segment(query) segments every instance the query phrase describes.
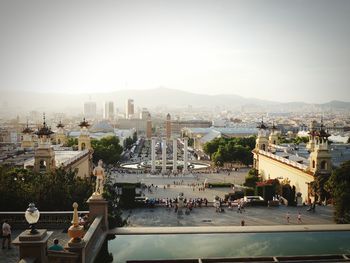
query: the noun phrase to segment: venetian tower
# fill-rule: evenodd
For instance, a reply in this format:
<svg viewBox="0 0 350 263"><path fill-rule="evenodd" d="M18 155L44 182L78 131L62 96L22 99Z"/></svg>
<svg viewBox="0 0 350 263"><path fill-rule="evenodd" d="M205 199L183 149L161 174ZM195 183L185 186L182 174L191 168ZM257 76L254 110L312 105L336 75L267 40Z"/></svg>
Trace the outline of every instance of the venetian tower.
<svg viewBox="0 0 350 263"><path fill-rule="evenodd" d="M60 145L61 144L66 144L67 140L66 134L65 133L64 126L61 121L60 121L58 125L56 126L58 130L57 131L55 135L55 138L56 144Z"/></svg>
<svg viewBox="0 0 350 263"><path fill-rule="evenodd" d="M274 123L274 121L271 128L271 132L269 136L269 144L272 145L278 145L279 143L278 137L277 128Z"/></svg>
<svg viewBox="0 0 350 263"><path fill-rule="evenodd" d="M329 149L328 141L328 137L331 136L325 130L323 125L323 121L321 119L321 125L320 130L314 132L313 135L313 141L314 145L313 149L310 154L310 170L314 175L325 174L331 174L332 165L331 160L331 155Z"/></svg>
<svg viewBox="0 0 350 263"><path fill-rule="evenodd" d="M35 133L38 137L38 146L35 150L34 157L34 172L49 172L54 170L56 166L55 161L55 153L51 145L51 138L50 138L53 133L50 128L46 125L45 116L44 114L43 119L43 124L41 128L36 132Z"/></svg>
<svg viewBox="0 0 350 263"><path fill-rule="evenodd" d="M268 128L262 120L260 124L256 127L259 129L258 134L258 136L256 140L256 145L255 149L258 150L268 151L267 150L269 141L268 140L267 134L268 132Z"/></svg>
<svg viewBox="0 0 350 263"><path fill-rule="evenodd" d="M168 141L171 137L171 132L172 134L171 127L171 117L169 113L168 113L166 117L166 138Z"/></svg>
<svg viewBox="0 0 350 263"><path fill-rule="evenodd" d="M317 123L316 121L312 121L310 124L309 131L309 141L306 146L306 147L310 153L311 152L314 151L315 143L315 138L317 134L317 130L316 129Z"/></svg>
<svg viewBox="0 0 350 263"><path fill-rule="evenodd" d="M150 113L148 113L147 120L146 133L146 137L147 139L151 139L152 135L152 121Z"/></svg>
<svg viewBox="0 0 350 263"><path fill-rule="evenodd" d="M84 118L82 122L79 125L81 129L80 134L78 138L78 150L81 151L82 151L86 149L91 150L91 141L88 128L90 125Z"/></svg>
<svg viewBox="0 0 350 263"><path fill-rule="evenodd" d="M29 128L28 121L27 122L26 126L22 131L22 135L21 148L25 149L29 149L34 148L33 134L33 130Z"/></svg>

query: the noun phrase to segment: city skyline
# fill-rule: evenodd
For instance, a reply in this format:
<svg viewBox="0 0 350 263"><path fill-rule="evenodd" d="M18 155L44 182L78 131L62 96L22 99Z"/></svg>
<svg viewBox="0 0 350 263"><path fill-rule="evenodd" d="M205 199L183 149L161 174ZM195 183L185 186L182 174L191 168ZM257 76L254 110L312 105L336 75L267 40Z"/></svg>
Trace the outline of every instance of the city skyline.
<svg viewBox="0 0 350 263"><path fill-rule="evenodd" d="M345 1L302 1L284 2L272 1L261 1L108 1L103 4L83 1L68 2L63 1L47 4L43 1L1 1L0 6L0 30L2 37L0 53L0 91L11 90L69 94L107 92L113 92L126 89L139 90L153 89L160 86L202 94L235 94L244 97L284 102L299 101L314 103L322 103L334 100L350 101L348 89L350 72L350 26L350 3Z"/></svg>

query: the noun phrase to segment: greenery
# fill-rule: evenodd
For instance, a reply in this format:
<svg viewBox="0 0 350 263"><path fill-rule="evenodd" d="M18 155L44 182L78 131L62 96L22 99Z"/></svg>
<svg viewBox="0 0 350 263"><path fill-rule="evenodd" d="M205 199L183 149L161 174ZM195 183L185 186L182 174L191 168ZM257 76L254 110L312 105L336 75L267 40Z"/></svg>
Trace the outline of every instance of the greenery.
<svg viewBox="0 0 350 263"><path fill-rule="evenodd" d="M301 144L302 143L308 143L309 141L309 137L299 137L298 135L298 137L290 139L288 138L283 137L279 138L280 143L293 143L297 145Z"/></svg>
<svg viewBox="0 0 350 263"><path fill-rule="evenodd" d="M338 223L350 223L350 160L342 164L339 168L335 169L326 184L326 189L330 192L333 199L334 206L335 210L334 213L335 221Z"/></svg>
<svg viewBox="0 0 350 263"><path fill-rule="evenodd" d="M20 168L12 168L0 166L0 211L24 211L27 209L29 202L34 202L38 209L44 211L57 211L72 210L72 203L77 202L81 210L87 209L86 199L92 194L93 185L89 179L82 179L77 177L75 171L65 171L64 169L60 168L49 174L43 173L36 174L32 171Z"/></svg>
<svg viewBox="0 0 350 263"><path fill-rule="evenodd" d="M78 138L69 137L66 144L67 147L78 147Z"/></svg>
<svg viewBox="0 0 350 263"><path fill-rule="evenodd" d="M245 181L243 185L247 187L255 188L256 184L256 183L260 181L260 178L258 176L258 171L255 169L253 168L249 170L248 174L245 179Z"/></svg>
<svg viewBox="0 0 350 263"><path fill-rule="evenodd" d="M109 228L111 228L120 227L125 225L127 220L126 219L122 220L122 213L119 204L119 197L116 192L115 187L110 180L107 180L104 186L104 191L103 196L108 202L108 216Z"/></svg>
<svg viewBox="0 0 350 263"><path fill-rule="evenodd" d="M194 138L189 138L188 141L188 145L189 147L193 147L194 145Z"/></svg>
<svg viewBox="0 0 350 263"><path fill-rule="evenodd" d="M211 141L206 143L203 148L204 152L209 155L212 161L219 166L223 166L225 162L226 163L235 162L239 162L245 165L249 165L252 164L252 155L251 151L255 148L255 137L246 137L240 138L234 137L236 138L217 138Z"/></svg>
<svg viewBox="0 0 350 263"><path fill-rule="evenodd" d="M130 137L129 137L125 139L124 142L124 148L129 149L132 147L133 143L134 143L132 138Z"/></svg>
<svg viewBox="0 0 350 263"><path fill-rule="evenodd" d="M120 159L120 154L122 153L123 149L121 145L119 143L119 138L115 136L108 136L98 140L95 139L91 140L91 144L94 151L93 156L93 160L96 164L100 159L106 164L113 164L117 163Z"/></svg>
<svg viewBox="0 0 350 263"><path fill-rule="evenodd" d="M231 187L234 185L231 183L218 182L216 183L208 183L208 187L220 187L218 188L223 187Z"/></svg>

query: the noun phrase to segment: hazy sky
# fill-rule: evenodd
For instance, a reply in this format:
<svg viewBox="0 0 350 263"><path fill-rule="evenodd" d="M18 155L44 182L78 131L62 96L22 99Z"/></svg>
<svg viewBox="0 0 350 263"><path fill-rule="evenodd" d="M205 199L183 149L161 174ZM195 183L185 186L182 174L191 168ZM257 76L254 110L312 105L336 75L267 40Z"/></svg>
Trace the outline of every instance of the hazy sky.
<svg viewBox="0 0 350 263"><path fill-rule="evenodd" d="M0 0L0 90L12 89L75 93L84 92L103 92L121 89L147 89L161 86L206 94L230 93L250 97L280 101L324 102L335 99L350 101L350 1L282 0L271 1L199 0L120 1L116 0L76 1Z"/></svg>

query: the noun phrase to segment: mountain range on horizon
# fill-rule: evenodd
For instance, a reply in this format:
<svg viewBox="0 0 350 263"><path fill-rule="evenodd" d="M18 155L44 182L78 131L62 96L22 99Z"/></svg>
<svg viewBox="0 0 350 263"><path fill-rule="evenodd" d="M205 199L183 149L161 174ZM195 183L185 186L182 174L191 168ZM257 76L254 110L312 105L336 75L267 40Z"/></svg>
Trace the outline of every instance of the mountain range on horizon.
<svg viewBox="0 0 350 263"><path fill-rule="evenodd" d="M282 112L303 111L342 110L350 110L350 102L334 100L326 103L319 103L319 104L303 102L281 102L271 101L253 98L247 98L233 94L223 94L215 95L197 94L185 91L160 87L146 90L122 90L113 92L103 93L70 94L54 93L41 93L29 91L2 91L0 99L0 109L9 108L15 108L22 111L39 110L47 110L58 111L64 109L83 109L84 102L93 101L97 103L98 108L101 108L104 101L113 101L118 109L124 109L127 98L134 99L136 109L146 107L151 109L160 106L171 108L181 108L191 106L197 108L213 108L217 107L235 110L245 108L274 112L272 111Z"/></svg>

